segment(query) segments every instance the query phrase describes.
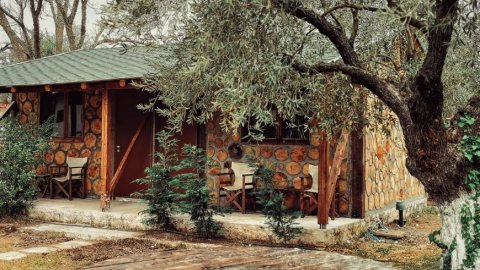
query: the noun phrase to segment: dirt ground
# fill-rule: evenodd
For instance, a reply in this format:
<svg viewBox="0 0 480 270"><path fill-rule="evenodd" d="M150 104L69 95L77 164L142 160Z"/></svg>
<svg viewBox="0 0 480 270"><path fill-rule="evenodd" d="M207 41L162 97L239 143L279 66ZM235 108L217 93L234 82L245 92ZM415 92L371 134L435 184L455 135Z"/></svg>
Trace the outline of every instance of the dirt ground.
<svg viewBox="0 0 480 270"><path fill-rule="evenodd" d="M391 240L383 238L377 238L368 233L360 238L354 240L350 243L339 246L328 246L326 250L349 255L354 255L379 261L390 262L402 269L417 270L422 270L439 269L440 258L443 251L427 239L430 233L441 228L441 220L437 208L433 206L429 206L420 212L416 213L407 219L407 224L402 228L395 224L388 224L384 227L391 231L404 231L405 237L399 240Z"/></svg>
<svg viewBox="0 0 480 270"><path fill-rule="evenodd" d="M408 219L405 227L401 228L395 224L385 225L390 230L404 231L406 237L397 241L380 238L376 238L369 234L343 245L334 245L321 248L329 251L368 258L380 261L391 262L402 269L438 269L439 259L442 251L433 244L429 243L428 236L432 231L437 230L441 227L440 218L435 207L430 207ZM128 239L112 241L104 241L90 246L49 254L31 255L18 261L0 262L0 270L15 269L60 269L64 270L79 269L107 259L158 250L167 250L173 247L161 245L162 239L195 243L210 243L224 245L258 245L265 246L269 243L242 243L225 240L208 240L177 233L168 233L152 232L147 234L147 239ZM21 232L16 228L33 224L25 220L0 220L0 252L14 251L29 247L43 246L72 240L60 234L31 233ZM181 245L174 248L182 248ZM314 247L302 247L309 249Z"/></svg>

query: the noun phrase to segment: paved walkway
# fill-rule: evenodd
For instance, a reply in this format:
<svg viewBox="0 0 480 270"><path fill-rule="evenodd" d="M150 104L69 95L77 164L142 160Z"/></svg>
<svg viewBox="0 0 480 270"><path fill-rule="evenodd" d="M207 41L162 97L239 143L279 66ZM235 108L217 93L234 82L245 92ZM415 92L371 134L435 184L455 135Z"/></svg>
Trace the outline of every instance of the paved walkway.
<svg viewBox="0 0 480 270"><path fill-rule="evenodd" d="M7 261L16 260L24 258L30 254L43 254L57 251L77 248L92 245L99 241L104 240L122 239L129 238L138 237L142 235L142 233L125 231L102 229L94 228L83 226L52 224L41 224L33 226L20 228L22 231L51 232L57 232L62 233L66 236L75 238L75 240L55 244L46 246L36 247L13 251L0 253L0 260Z"/></svg>
<svg viewBox="0 0 480 270"><path fill-rule="evenodd" d="M276 269L333 269L337 270L346 269L359 270L376 269L381 270L398 269L387 264L367 259L364 259L352 256L347 256L329 252L291 248L292 249L280 248L258 247L223 246L219 247L184 250L170 250L150 253L148 254L138 254L131 256L107 260L96 264L86 269L111 270L130 270L139 269L144 270L163 269L167 270L172 269L187 269L191 270L200 269L259 269L263 268Z"/></svg>
<svg viewBox="0 0 480 270"><path fill-rule="evenodd" d="M206 269L213 268L236 269L257 269L261 268L280 269L359 269L363 270L372 269L395 269L390 265L372 260L322 251L291 248L284 248L232 246L205 244L186 244L187 249L173 249L132 255L100 262L87 269L107 269L111 270L132 269L148 270L153 269ZM0 253L0 260L16 260L24 258L30 254L41 254L91 245L104 240L143 237L143 233L93 228L84 226L53 224L40 224L35 226L20 228L25 231L50 231L63 233L68 236L72 236L76 240L40 247L29 248L17 251Z"/></svg>

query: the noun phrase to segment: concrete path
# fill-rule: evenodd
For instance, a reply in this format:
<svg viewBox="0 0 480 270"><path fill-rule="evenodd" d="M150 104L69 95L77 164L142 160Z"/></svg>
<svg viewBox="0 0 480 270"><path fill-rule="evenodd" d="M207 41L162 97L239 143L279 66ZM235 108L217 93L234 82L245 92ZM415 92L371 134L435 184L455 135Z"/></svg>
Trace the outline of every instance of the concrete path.
<svg viewBox="0 0 480 270"><path fill-rule="evenodd" d="M50 232L54 232L63 233L65 236L74 238L75 240L55 244L47 246L36 247L15 251L0 253L0 259L5 261L16 260L24 258L30 254L44 254L62 250L72 249L95 244L97 241L121 239L139 237L143 235L142 233L116 230L101 229L83 226L54 224L41 224L33 226L20 228L21 231Z"/></svg>
<svg viewBox="0 0 480 270"><path fill-rule="evenodd" d="M174 250L163 251L146 254L141 254L108 260L97 263L87 269L110 270L130 270L139 269L143 270L164 269L187 269L191 270L198 269L259 269L263 268L276 269L333 269L337 270L346 269L357 269L361 270L374 269L382 270L397 269L388 264L366 259L351 256L347 256L329 252L312 250L260 247L250 247L224 246L206 249Z"/></svg>
<svg viewBox="0 0 480 270"><path fill-rule="evenodd" d="M62 233L66 236L78 239L89 240L112 240L129 238L140 237L144 233L127 231L95 228L86 226L74 225L53 224L47 223L21 228L20 230L24 231L47 232L55 232Z"/></svg>
<svg viewBox="0 0 480 270"><path fill-rule="evenodd" d="M0 260L7 261L16 260L24 258L30 254L42 254L49 253L60 250L65 250L77 248L92 245L96 242L90 241L71 240L73 241L69 241L43 247L39 247L29 248L17 251L15 251L0 253Z"/></svg>

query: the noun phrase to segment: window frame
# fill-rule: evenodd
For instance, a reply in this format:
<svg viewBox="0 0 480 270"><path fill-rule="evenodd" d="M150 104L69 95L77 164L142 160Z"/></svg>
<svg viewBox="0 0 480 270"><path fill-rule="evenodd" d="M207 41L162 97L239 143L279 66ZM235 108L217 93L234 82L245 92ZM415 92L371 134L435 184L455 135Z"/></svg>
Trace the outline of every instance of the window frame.
<svg viewBox="0 0 480 270"><path fill-rule="evenodd" d="M59 91L54 93L63 93L63 120L64 118L63 124L64 136L58 136L52 137L52 141L71 142L79 142L83 141L84 135L84 126L85 96L83 92L81 91L69 90L71 91ZM70 93L78 91L81 95L81 100L82 98L81 105L82 110L81 119L81 136L68 136L70 124L70 120L68 116L69 112L70 98ZM50 94L53 98L54 92L40 92L39 113L39 121L42 122L40 118L42 114L42 103L41 99L44 94Z"/></svg>
<svg viewBox="0 0 480 270"><path fill-rule="evenodd" d="M278 112L277 111L275 121L275 132L276 138L266 138L261 141L256 141L244 138L246 134L245 133L246 128L243 125L240 129L241 138L241 142L245 144L266 144L289 145L310 145L310 138L309 133L307 130L306 139L301 139L297 138L293 139L284 138L283 129L286 124Z"/></svg>

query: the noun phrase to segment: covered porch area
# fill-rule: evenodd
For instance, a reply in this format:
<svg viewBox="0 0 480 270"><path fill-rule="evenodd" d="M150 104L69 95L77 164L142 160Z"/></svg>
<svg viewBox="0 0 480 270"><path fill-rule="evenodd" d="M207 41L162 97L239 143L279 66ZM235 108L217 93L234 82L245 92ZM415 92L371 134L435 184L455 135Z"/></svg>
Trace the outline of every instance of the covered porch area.
<svg viewBox="0 0 480 270"><path fill-rule="evenodd" d="M39 199L35 203L29 214L31 218L39 221L60 223L79 224L103 228L113 228L127 230L149 230L147 226L142 223L143 216L140 212L145 209L145 205L138 201L117 199L111 202L111 208L106 212L102 212L99 207L99 199L76 200L70 201L66 199ZM319 230L316 216L307 216L298 220L298 226L303 227L303 233L291 242L297 244L319 246L343 242L354 236L361 234L368 224L362 219L338 218L329 221L327 229ZM243 214L236 212L222 216L218 215L214 217L224 225L224 234L227 239L242 241L276 242L277 241L265 224L265 217L259 213L253 213ZM174 219L175 225L178 230L184 232L189 232L192 228L187 216L177 215Z"/></svg>

